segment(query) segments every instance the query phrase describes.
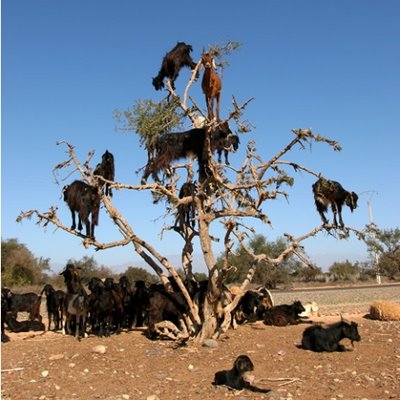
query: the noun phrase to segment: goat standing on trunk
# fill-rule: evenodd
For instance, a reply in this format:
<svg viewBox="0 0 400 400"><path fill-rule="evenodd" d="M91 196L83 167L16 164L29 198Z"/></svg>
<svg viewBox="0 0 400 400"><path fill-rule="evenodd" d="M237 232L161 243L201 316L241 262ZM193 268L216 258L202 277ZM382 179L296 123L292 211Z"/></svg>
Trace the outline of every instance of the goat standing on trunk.
<svg viewBox="0 0 400 400"><path fill-rule="evenodd" d="M202 83L202 90L205 95L207 107L208 117L211 121L214 117L214 111L213 113L214 104L214 99L217 102L216 107L216 117L217 121L220 121L220 105L222 84L221 80L217 73L214 70L214 66L215 64L212 53L208 52L202 53L201 62L205 69L203 76Z"/></svg>
<svg viewBox="0 0 400 400"><path fill-rule="evenodd" d="M196 66L189 53L193 50L192 46L187 44L183 42L178 42L176 46L169 52L164 56L162 63L161 68L157 76L153 78L152 83L156 90L161 90L164 86L163 78L170 78L172 88L175 89L174 83L178 76L181 68L186 66L194 70Z"/></svg>
<svg viewBox="0 0 400 400"><path fill-rule="evenodd" d="M343 204L346 204L350 209L352 213L357 206L358 197L356 193L345 190L339 182L329 180L322 177L317 181L312 186L316 208L320 215L324 225L328 224L328 221L324 214L327 210L330 203L333 214L333 225L337 228L337 221L336 216L338 213L340 226L343 228L344 224L341 213Z"/></svg>

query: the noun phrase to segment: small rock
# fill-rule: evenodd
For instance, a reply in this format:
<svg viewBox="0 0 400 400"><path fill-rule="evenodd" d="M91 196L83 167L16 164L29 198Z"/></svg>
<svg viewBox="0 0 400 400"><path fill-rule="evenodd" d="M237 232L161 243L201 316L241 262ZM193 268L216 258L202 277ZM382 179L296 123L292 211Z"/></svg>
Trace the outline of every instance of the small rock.
<svg viewBox="0 0 400 400"><path fill-rule="evenodd" d="M122 397L124 400L129 400L130 398L131 397L127 394L123 394Z"/></svg>
<svg viewBox="0 0 400 400"><path fill-rule="evenodd" d="M158 396L156 395L149 395L151 396L147 396L146 400L160 400Z"/></svg>
<svg viewBox="0 0 400 400"><path fill-rule="evenodd" d="M49 361L53 361L62 359L64 358L64 354L55 354L53 355L52 355L49 357Z"/></svg>
<svg viewBox="0 0 400 400"><path fill-rule="evenodd" d="M45 370L43 372L42 370L41 376L43 377L47 377L49 373L49 371Z"/></svg>
<svg viewBox="0 0 400 400"><path fill-rule="evenodd" d="M104 354L106 351L106 346L102 345L97 345L92 348L92 352L99 354Z"/></svg>
<svg viewBox="0 0 400 400"><path fill-rule="evenodd" d="M215 348L218 347L218 342L216 340L210 339L206 339L205 341L204 339L203 346L211 348Z"/></svg>

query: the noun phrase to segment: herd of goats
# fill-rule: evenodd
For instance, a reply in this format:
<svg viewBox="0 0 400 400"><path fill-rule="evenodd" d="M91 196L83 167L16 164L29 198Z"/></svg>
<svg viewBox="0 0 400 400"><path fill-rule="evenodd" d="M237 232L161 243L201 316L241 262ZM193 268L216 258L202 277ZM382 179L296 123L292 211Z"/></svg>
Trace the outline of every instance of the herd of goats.
<svg viewBox="0 0 400 400"><path fill-rule="evenodd" d="M117 284L110 278L103 280L92 278L86 286L91 294L87 293L79 277L79 270L69 263L63 273L67 291L57 290L47 283L40 295L34 293L16 294L2 287L2 342L9 340L5 332L5 323L10 331L17 332L32 330L45 330L40 311L42 295L45 294L48 314L48 331L54 323L53 330L74 331L76 337L81 338L87 331L100 336L105 336L135 327L147 326L150 338L156 323L167 320L178 326L183 314L188 311L179 288L171 282L174 291L169 293L163 285L152 285L148 288L143 281L137 281L133 286L124 275ZM194 155L198 161L200 185L210 174L208 155L217 152L219 162L224 151L225 163L229 165L228 152L237 150L240 142L238 136L232 133L227 121L220 121L221 79L217 74L212 52L203 52L201 61L204 71L201 87L205 95L208 121L217 123L193 128L187 131L160 134L149 149L149 158L143 174L141 183L145 185L150 174L155 182L159 182L158 172L168 169L173 161ZM114 155L107 150L93 172L95 178L91 184L77 180L63 188L63 197L71 212L72 218L71 230L82 231L84 223L86 230L86 237L94 239L94 227L98 225L101 196L112 196L111 185L115 179ZM291 305L267 305L262 291L246 291L233 313L233 321L240 322L263 320L266 325L282 326L299 323L305 310L302 304L297 301ZM344 227L341 211L344 203L353 211L357 206L358 194L346 190L337 182L320 177L312 186L316 208L325 226L329 224L325 214L330 204L333 214L333 227L338 227L337 215L340 227ZM360 341L356 323L343 320L327 328L317 324L308 327L303 333L302 348L315 351L345 351L344 346L338 343L345 337L353 341ZM192 46L180 42L164 56L159 74L152 81L155 90L164 89L164 80L168 79L172 88L181 68L188 67L195 71L196 64L191 57ZM234 388L257 390L242 379L244 373L253 369L253 364L247 356L239 356L231 370L217 372L214 384L226 384ZM198 305L201 315L201 305L206 292L207 284L191 282L188 292ZM185 204L182 222L194 224L195 219L195 209ZM187 182L181 187L180 198L192 196L196 188L194 182ZM17 313L22 311L29 312L29 321L17 321ZM79 219L76 225L76 213Z"/></svg>
<svg viewBox="0 0 400 400"><path fill-rule="evenodd" d="M216 119L217 123L211 131L206 126L198 127L182 132L173 132L160 134L152 145L148 149L148 160L142 178L141 183L145 185L150 174L155 182L159 182L158 172L169 168L173 161L194 155L197 159L200 184L212 173L209 167L209 153L204 144L209 142L211 153L218 152L218 163L224 151L225 163L229 165L228 152L237 150L240 142L238 136L231 133L228 121L221 121L219 116L222 82L215 69L215 64L212 52L204 52L201 58L201 63L204 67L204 73L202 81L202 88L206 99L208 118L211 122ZM115 176L114 155L107 150L102 156L102 161L98 164L93 173L97 178L92 185L82 181L77 180L63 188L64 199L72 214L72 230L82 231L84 223L86 230L86 237L94 239L94 228L98 224L101 195L112 196L110 185L114 182ZM353 211L357 206L358 195L354 192L345 190L340 183L320 177L312 186L316 208L319 213L324 224L328 226L328 221L325 215L330 204L333 214L333 226L338 227L337 218L338 214L340 227L344 227L341 211L344 203ZM193 70L197 67L190 55L193 47L182 42L178 42L176 46L164 56L159 74L153 79L153 84L156 90L164 89L164 79L168 78L172 88L181 68L188 67ZM194 221L194 207L189 203L185 203L182 210L177 210L183 221ZM195 195L196 185L192 182L187 182L182 185L179 196L183 198ZM215 100L217 104L215 116L213 111ZM78 217L78 227L76 223L76 213ZM105 187L104 192L98 189Z"/></svg>
<svg viewBox="0 0 400 400"><path fill-rule="evenodd" d="M189 310L184 295L171 277L170 281L172 290L167 290L163 284L153 284L147 287L144 281L139 280L132 284L126 276L121 276L117 283L112 278L100 279L96 277L91 278L86 289L79 276L79 269L72 264L68 264L62 272L66 286L66 291L56 290L49 284L45 285L40 295L33 293L15 293L3 286L1 300L1 341L7 343L10 339L6 332L6 324L10 332L46 331L40 312L43 294L45 295L48 321L47 330L62 330L63 334L73 334L78 340L90 334L102 337L120 333L123 329L128 330L141 327L150 339L158 339L156 324L169 321L177 327L181 326ZM315 303L303 305L299 300L290 305L284 304L274 305L267 289L261 288L246 291L232 312L232 327L249 322L263 321L265 325L282 327L302 323L312 324L303 331L302 343L297 347L317 352L346 352L345 346L339 342L346 337L352 342L361 340L356 323L342 319L337 323L324 326L309 319L315 313ZM216 372L214 380L214 385L224 385L234 389L244 389L265 393L269 391L252 385L244 377L246 373L254 369L254 365L247 355L241 355L235 361L232 369ZM201 316L209 281L196 282L192 280L186 287L193 303L198 309ZM225 287L225 298L228 304L234 300L234 290ZM29 313L29 319L22 321L17 320L19 312Z"/></svg>

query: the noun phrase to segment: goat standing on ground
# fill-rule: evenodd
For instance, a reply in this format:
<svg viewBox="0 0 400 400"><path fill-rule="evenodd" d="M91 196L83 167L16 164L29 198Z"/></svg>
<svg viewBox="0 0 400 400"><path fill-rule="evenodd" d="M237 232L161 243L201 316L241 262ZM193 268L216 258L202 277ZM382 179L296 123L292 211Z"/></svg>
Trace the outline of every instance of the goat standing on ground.
<svg viewBox="0 0 400 400"><path fill-rule="evenodd" d="M102 161L96 167L94 171L94 175L98 175L109 181L114 181L115 177L115 173L114 158L113 154L106 150L102 157ZM112 197L112 192L109 186L109 183L105 183L105 195Z"/></svg>
<svg viewBox="0 0 400 400"><path fill-rule="evenodd" d="M77 270L73 264L67 264L67 265L64 271L60 273L64 278L67 288L67 294L65 302L66 314L66 320L63 327L63 334L70 334L70 324L73 316L75 319L75 337L78 339L86 334L86 320L89 308L89 303L88 296L85 289L82 284Z"/></svg>
<svg viewBox="0 0 400 400"><path fill-rule="evenodd" d="M176 46L169 52L164 56L162 63L161 68L157 76L153 78L152 84L156 90L161 90L164 86L164 78L170 78L172 88L175 89L174 83L178 76L181 68L186 66L194 70L196 66L189 53L193 50L192 46L187 44L183 42L178 42Z"/></svg>
<svg viewBox="0 0 400 400"><path fill-rule="evenodd" d="M100 197L97 188L89 185L82 181L76 180L71 185L67 185L63 188L64 200L68 205L70 209L72 217L72 224L71 229L76 230L76 224L75 213L78 212L78 230L82 231L82 221L86 226L86 237L94 238L94 229L95 225L98 225L98 220L100 204ZM91 221L88 219L91 213Z"/></svg>
<svg viewBox="0 0 400 400"><path fill-rule="evenodd" d="M312 186L316 208L320 215L324 225L328 224L328 221L324 214L327 210L330 203L333 214L333 225L337 228L337 221L336 216L338 213L340 226L343 228L344 224L341 213L343 204L346 204L350 209L352 213L357 206L358 197L356 193L345 190L339 182L328 180L322 177L317 181Z"/></svg>
<svg viewBox="0 0 400 400"><path fill-rule="evenodd" d="M50 330L51 322L52 320L54 324L54 332L62 328L63 315L63 311L66 294L61 290L55 290L52 285L46 284L42 290L41 295L44 293L46 294L46 303L48 314L48 326L47 330Z"/></svg>
<svg viewBox="0 0 400 400"><path fill-rule="evenodd" d="M195 128L187 131L162 134L156 141L154 146L155 152L154 156L149 158L142 179L142 184L145 184L150 173L155 181L159 181L157 174L160 170L166 170L171 164L171 162L192 155L196 156L199 166L199 181L202 182L208 177L208 153L205 145L206 135L210 134L204 128ZM218 130L211 132L211 151L215 151L217 143L224 139L228 138L232 133L227 122L219 124Z"/></svg>
<svg viewBox="0 0 400 400"><path fill-rule="evenodd" d="M205 95L206 103L207 107L208 117L211 121L214 117L213 109L214 107L214 99L217 102L216 107L216 117L217 121L220 121L220 105L222 84L221 80L217 73L214 70L214 66L215 64L212 53L208 52L202 53L201 62L205 69L203 76L202 83L202 90Z"/></svg>

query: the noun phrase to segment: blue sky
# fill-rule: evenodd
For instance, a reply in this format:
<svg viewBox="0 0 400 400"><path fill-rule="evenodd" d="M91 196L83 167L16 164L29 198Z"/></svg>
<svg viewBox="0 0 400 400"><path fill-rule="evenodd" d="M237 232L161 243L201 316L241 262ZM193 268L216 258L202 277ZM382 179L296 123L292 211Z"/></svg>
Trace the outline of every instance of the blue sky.
<svg viewBox="0 0 400 400"><path fill-rule="evenodd" d="M160 100L166 94L154 90L150 79L157 74L164 54L180 40L193 45L192 57L197 61L204 47L229 40L242 42L241 49L229 57L230 67L224 71L221 116L227 116L233 94L240 104L254 95L255 99L247 108L244 116L256 126L252 133L241 137L241 150L230 157L232 165L241 165L246 142L255 139L259 153L266 161L292 139L291 129L312 127L313 131L340 142L344 150L338 153L321 144L308 149L297 148L283 159L302 164L360 194L359 206L352 215L347 207L342 214L346 224L361 229L368 223L367 201L371 201L375 222L382 229L400 227L399 149L400 71L400 4L397 0L275 1L205 1L190 4L182 1L161 2L107 1L2 0L2 164L1 225L3 239L16 238L27 245L36 257L50 257L54 269L60 268L70 258L79 259L85 255L94 256L98 263L118 271L125 265L141 265L131 246L98 253L83 247L79 239L49 227L44 230L28 219L18 225L15 220L21 210L37 209L44 212L52 205L58 205L60 219L69 226L70 214L61 198L61 187L79 176L75 175L57 185L51 172L54 166L66 157L65 148L55 145L58 140L66 140L75 146L77 153L83 162L89 150L95 150L94 165L106 148L116 156L116 181L135 184L141 179L134 171L146 164L146 152L139 147L137 135L120 131L113 115L114 109L125 110L139 99ZM310 188L315 178L302 173L296 175L295 187L288 189L291 198L270 204L265 211L271 219L275 229L257 227L257 232L273 240L287 231L299 236L321 223L315 208ZM152 205L149 193L117 192L112 199L131 224L135 232L168 256L179 254L182 242L172 233L159 236L164 209ZM334 261L367 259L366 246L355 238L343 241L322 234L303 243L308 253L324 270ZM120 237L102 209L96 237L102 241L117 241ZM199 105L205 106L198 81L191 93ZM183 90L190 72L183 70L176 83L177 90ZM203 270L200 262L196 269Z"/></svg>

